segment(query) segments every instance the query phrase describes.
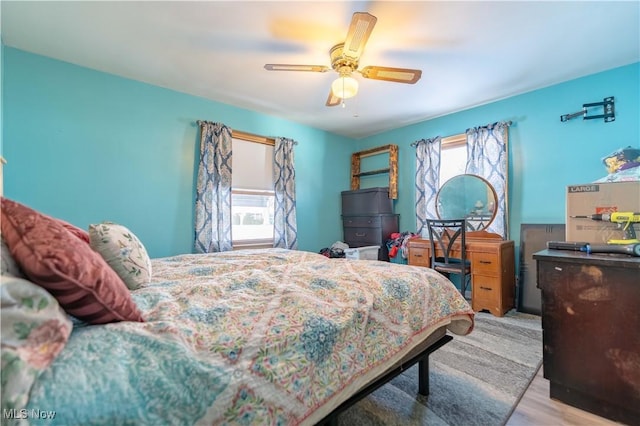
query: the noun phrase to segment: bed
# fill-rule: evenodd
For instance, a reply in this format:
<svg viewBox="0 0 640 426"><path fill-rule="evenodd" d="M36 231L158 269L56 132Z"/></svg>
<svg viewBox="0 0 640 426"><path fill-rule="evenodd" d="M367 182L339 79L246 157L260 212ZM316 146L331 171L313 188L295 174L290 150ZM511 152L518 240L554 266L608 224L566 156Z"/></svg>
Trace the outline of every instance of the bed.
<svg viewBox="0 0 640 426"><path fill-rule="evenodd" d="M10 422L38 424L84 425L94 424L179 425L206 424L285 424L304 425L333 423L339 412L415 361L426 362L429 353L451 339L451 333L465 335L473 330L473 311L451 282L431 269L378 261L330 259L316 253L278 249L265 249L206 254L189 254L149 260L149 276L141 286L127 290L142 319L92 324L69 315L77 306L65 302L64 292L51 286L45 293L54 295L69 323L67 339L59 340L54 356L35 373L25 398L11 402ZM38 275L30 272L10 292L23 291ZM3 274L3 311L5 307L5 287L15 279ZM4 251L20 255L14 239ZM69 226L55 235L72 239ZM3 239L8 226L3 199ZM42 297L48 283L35 285ZM3 335L3 369L9 370L5 358L5 341ZM426 383L421 383L421 391L426 393Z"/></svg>

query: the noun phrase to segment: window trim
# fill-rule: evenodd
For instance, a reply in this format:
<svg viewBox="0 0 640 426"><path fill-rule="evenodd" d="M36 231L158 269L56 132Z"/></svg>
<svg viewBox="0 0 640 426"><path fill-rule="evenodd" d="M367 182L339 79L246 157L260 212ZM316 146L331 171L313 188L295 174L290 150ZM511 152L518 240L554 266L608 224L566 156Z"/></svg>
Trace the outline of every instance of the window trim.
<svg viewBox="0 0 640 426"><path fill-rule="evenodd" d="M258 143L271 146L275 146L275 139L257 135L237 130L232 130L232 138L239 139L250 142Z"/></svg>
<svg viewBox="0 0 640 426"><path fill-rule="evenodd" d="M461 134L452 135L441 139L441 144L442 148L452 148L464 145L467 143L466 133L459 133Z"/></svg>

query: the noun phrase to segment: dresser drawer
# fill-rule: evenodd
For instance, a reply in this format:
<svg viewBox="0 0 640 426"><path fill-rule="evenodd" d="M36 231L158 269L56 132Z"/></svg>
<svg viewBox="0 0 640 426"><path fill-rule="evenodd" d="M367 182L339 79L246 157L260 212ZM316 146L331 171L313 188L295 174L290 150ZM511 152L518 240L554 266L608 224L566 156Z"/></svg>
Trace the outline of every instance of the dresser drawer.
<svg viewBox="0 0 640 426"><path fill-rule="evenodd" d="M502 303L501 284L500 279L496 277L491 277L479 275L472 275L472 308L474 311L489 310L493 315L502 316L505 310L505 308Z"/></svg>
<svg viewBox="0 0 640 426"><path fill-rule="evenodd" d="M408 264L418 266L430 267L430 250L425 248L413 246L409 245Z"/></svg>
<svg viewBox="0 0 640 426"><path fill-rule="evenodd" d="M347 228L344 228L344 242L348 244L351 247L356 247L368 245L383 245L380 228L366 228L351 227Z"/></svg>
<svg viewBox="0 0 640 426"><path fill-rule="evenodd" d="M498 254L490 253L479 252L477 253L473 253L472 260L472 273L495 276L499 276L501 272L499 263L499 258Z"/></svg>
<svg viewBox="0 0 640 426"><path fill-rule="evenodd" d="M353 227L357 227L361 228L365 227L369 228L374 227L381 227L381 216L350 216L348 217L343 217L343 228Z"/></svg>
<svg viewBox="0 0 640 426"><path fill-rule="evenodd" d="M474 274L472 276L472 289L473 299L492 300L500 300L502 287L501 288L501 278Z"/></svg>

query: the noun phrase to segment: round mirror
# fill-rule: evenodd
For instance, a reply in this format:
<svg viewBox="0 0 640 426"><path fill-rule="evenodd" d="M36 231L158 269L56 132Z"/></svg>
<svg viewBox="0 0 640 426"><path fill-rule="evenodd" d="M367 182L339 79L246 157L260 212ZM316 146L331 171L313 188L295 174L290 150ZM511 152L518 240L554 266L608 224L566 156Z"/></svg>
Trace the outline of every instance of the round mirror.
<svg viewBox="0 0 640 426"><path fill-rule="evenodd" d="M480 176L468 174L455 176L443 184L437 194L436 201L436 211L440 219L459 219L463 218L467 219L467 227L469 231L474 231L485 230L491 223L495 217L496 211L497 195L492 185L486 180Z"/></svg>

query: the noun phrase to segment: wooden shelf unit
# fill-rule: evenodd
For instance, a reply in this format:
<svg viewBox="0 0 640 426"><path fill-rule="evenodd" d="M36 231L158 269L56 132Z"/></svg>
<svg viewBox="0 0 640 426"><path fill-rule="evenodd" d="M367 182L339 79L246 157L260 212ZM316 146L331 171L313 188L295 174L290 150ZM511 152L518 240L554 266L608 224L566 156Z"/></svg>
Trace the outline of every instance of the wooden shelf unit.
<svg viewBox="0 0 640 426"><path fill-rule="evenodd" d="M353 153L351 159L351 190L360 190L360 177L388 173L389 175L389 198L394 199L398 199L398 191L397 187L398 183L398 146L394 144L390 144L366 150ZM383 154L389 153L389 167L381 169L361 172L361 159L370 156Z"/></svg>

